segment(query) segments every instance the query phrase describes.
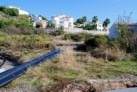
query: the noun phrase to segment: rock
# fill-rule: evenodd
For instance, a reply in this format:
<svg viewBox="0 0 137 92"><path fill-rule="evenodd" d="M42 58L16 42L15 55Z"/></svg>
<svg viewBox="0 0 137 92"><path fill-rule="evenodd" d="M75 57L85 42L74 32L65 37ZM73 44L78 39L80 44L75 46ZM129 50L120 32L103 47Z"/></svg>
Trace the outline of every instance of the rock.
<svg viewBox="0 0 137 92"><path fill-rule="evenodd" d="M0 68L0 73L1 73L5 71L5 68Z"/></svg>

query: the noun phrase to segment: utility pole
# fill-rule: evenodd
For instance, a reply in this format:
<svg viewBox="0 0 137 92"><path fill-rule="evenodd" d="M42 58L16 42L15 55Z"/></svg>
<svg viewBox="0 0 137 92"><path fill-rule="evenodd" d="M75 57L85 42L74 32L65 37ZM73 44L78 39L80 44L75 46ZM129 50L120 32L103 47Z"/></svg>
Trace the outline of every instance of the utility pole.
<svg viewBox="0 0 137 92"><path fill-rule="evenodd" d="M108 61L108 55L107 55L108 53L108 49L106 47L105 54L105 61Z"/></svg>

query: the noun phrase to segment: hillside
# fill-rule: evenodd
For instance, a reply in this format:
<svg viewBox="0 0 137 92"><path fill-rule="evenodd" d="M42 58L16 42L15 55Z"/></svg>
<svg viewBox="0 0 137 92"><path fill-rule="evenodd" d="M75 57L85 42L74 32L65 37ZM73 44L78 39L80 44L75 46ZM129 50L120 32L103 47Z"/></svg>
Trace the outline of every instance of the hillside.
<svg viewBox="0 0 137 92"><path fill-rule="evenodd" d="M31 17L26 15L18 15L16 9L10 10L1 11L0 7L0 51L6 51L6 60L9 61L15 62L19 65L29 61L36 57L37 57L57 48L60 48L62 51L62 53L56 57L46 62L35 68L30 67L30 69L22 76L5 86L0 88L0 92L14 92L19 91L24 92L99 92L103 90L108 90L120 88L137 87L137 61L136 63L137 58L136 49L131 46L136 46L136 43L133 41L128 41L131 40L125 37L130 36L126 33L128 32L124 32L126 27L122 27L122 36L118 38L112 39L105 35L94 35L86 33L77 33L73 34L64 32L64 28L62 27L58 29L53 29L57 31L50 32L45 29L32 27L30 20ZM131 45L128 44L133 44Z"/></svg>

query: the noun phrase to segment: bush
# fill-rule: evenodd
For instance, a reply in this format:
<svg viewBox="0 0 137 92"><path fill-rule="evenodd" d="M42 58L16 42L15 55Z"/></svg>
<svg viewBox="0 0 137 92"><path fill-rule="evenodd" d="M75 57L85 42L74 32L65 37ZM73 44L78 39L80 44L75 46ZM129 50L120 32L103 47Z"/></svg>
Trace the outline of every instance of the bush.
<svg viewBox="0 0 137 92"><path fill-rule="evenodd" d="M64 37L65 40L72 40L77 42L82 40L82 36L78 34L65 34Z"/></svg>
<svg viewBox="0 0 137 92"><path fill-rule="evenodd" d="M47 27L48 28L55 28L55 24L51 23L52 24L48 24Z"/></svg>
<svg viewBox="0 0 137 92"><path fill-rule="evenodd" d="M107 50L107 57L108 61L126 61L134 59L133 58L133 56L129 54L127 54L122 51L115 49L111 49ZM91 51L91 55L94 57L99 58L106 59L106 52L105 48L97 48L99 49L95 49Z"/></svg>
<svg viewBox="0 0 137 92"><path fill-rule="evenodd" d="M14 8L6 8L6 10L5 8L3 12L8 15L13 16L18 16L19 14L19 13L18 9Z"/></svg>
<svg viewBox="0 0 137 92"><path fill-rule="evenodd" d="M0 28L3 28L5 23L4 21L0 21Z"/></svg>
<svg viewBox="0 0 137 92"><path fill-rule="evenodd" d="M26 49L38 49L49 48L53 48L53 46L51 46L51 38L49 37L44 36L46 35L8 35L4 36L0 36L0 47L2 47L2 46L8 49L16 50L15 49L17 50Z"/></svg>
<svg viewBox="0 0 137 92"><path fill-rule="evenodd" d="M86 30L93 30L93 26L88 24L84 26L83 29Z"/></svg>
<svg viewBox="0 0 137 92"><path fill-rule="evenodd" d="M32 26L28 23L26 22L22 22L17 24L16 23L16 27L23 28L28 28Z"/></svg>
<svg viewBox="0 0 137 92"><path fill-rule="evenodd" d="M86 40L94 37L95 36L89 33L81 32L83 33L79 33L79 35L81 35L83 41L85 41Z"/></svg>
<svg viewBox="0 0 137 92"><path fill-rule="evenodd" d="M3 28L5 33L8 34L22 34L27 35L34 34L34 31L28 28L18 28L14 26L7 26Z"/></svg>
<svg viewBox="0 0 137 92"><path fill-rule="evenodd" d="M79 41L85 41L85 40L95 37L91 34L87 33L79 33L75 34L69 33L70 34L65 34L64 37L65 41L66 40L70 39L68 40Z"/></svg>
<svg viewBox="0 0 137 92"><path fill-rule="evenodd" d="M102 45L105 46L106 45L108 41L108 37L106 36L100 35L96 35L94 38L96 46L98 47Z"/></svg>
<svg viewBox="0 0 137 92"><path fill-rule="evenodd" d="M116 39L108 39L108 43L109 47L120 47L120 42Z"/></svg>
<svg viewBox="0 0 137 92"><path fill-rule="evenodd" d="M71 40L71 35L73 34L65 34L64 37L65 40Z"/></svg>
<svg viewBox="0 0 137 92"><path fill-rule="evenodd" d="M60 28L55 31L56 32L51 32L50 35L57 36L62 35L66 32L64 32L64 28L62 27L60 27Z"/></svg>
<svg viewBox="0 0 137 92"><path fill-rule="evenodd" d="M73 34L72 36L71 34L71 39L77 42L80 41L81 41L82 37L81 35L77 34Z"/></svg>
<svg viewBox="0 0 137 92"><path fill-rule="evenodd" d="M106 36L101 35L97 35L93 38L92 38L85 40L85 45L88 46L86 47L90 49L95 48L102 46L104 46L108 45L108 37Z"/></svg>
<svg viewBox="0 0 137 92"><path fill-rule="evenodd" d="M94 39L95 38L91 38L89 39L84 42L87 47L87 50L91 50L93 48L97 47L96 43Z"/></svg>
<svg viewBox="0 0 137 92"><path fill-rule="evenodd" d="M5 11L3 10L7 8L4 6L0 6L0 11Z"/></svg>
<svg viewBox="0 0 137 92"><path fill-rule="evenodd" d="M37 23L36 26L36 28L38 28L42 27L42 24L41 23Z"/></svg>

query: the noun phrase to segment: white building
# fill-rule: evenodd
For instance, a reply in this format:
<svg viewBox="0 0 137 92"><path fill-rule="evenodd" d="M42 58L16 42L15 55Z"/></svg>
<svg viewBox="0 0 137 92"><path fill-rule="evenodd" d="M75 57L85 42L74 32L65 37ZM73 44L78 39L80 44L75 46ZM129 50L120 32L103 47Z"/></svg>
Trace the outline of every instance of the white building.
<svg viewBox="0 0 137 92"><path fill-rule="evenodd" d="M51 17L52 23L54 23L56 28L58 28L62 26L65 28L73 28L74 27L73 22L74 22L74 18L70 16L60 15L59 16L55 16Z"/></svg>
<svg viewBox="0 0 137 92"><path fill-rule="evenodd" d="M37 27L36 26L39 22L42 26L42 28L46 28L46 27L48 23L48 21L47 20L43 20L42 17L38 16L40 17L33 17L32 19L32 23L33 27Z"/></svg>
<svg viewBox="0 0 137 92"><path fill-rule="evenodd" d="M110 27L109 31L110 29L109 37L111 38L115 38L119 36L119 34L117 34L121 31L118 29L118 25L119 24L115 23ZM128 28L128 30L135 32L137 32L137 23L130 23L132 24L127 24ZM121 23L121 25L122 25L122 24Z"/></svg>
<svg viewBox="0 0 137 92"><path fill-rule="evenodd" d="M109 31L108 28L108 27L104 29L103 25L104 24L97 21L96 25L97 27L97 31ZM84 26L89 25L93 25L93 23L89 21L86 21L84 24Z"/></svg>
<svg viewBox="0 0 137 92"><path fill-rule="evenodd" d="M19 10L19 15L28 15L30 14L26 11L22 10L21 9L14 6L9 6L9 8L15 8Z"/></svg>

